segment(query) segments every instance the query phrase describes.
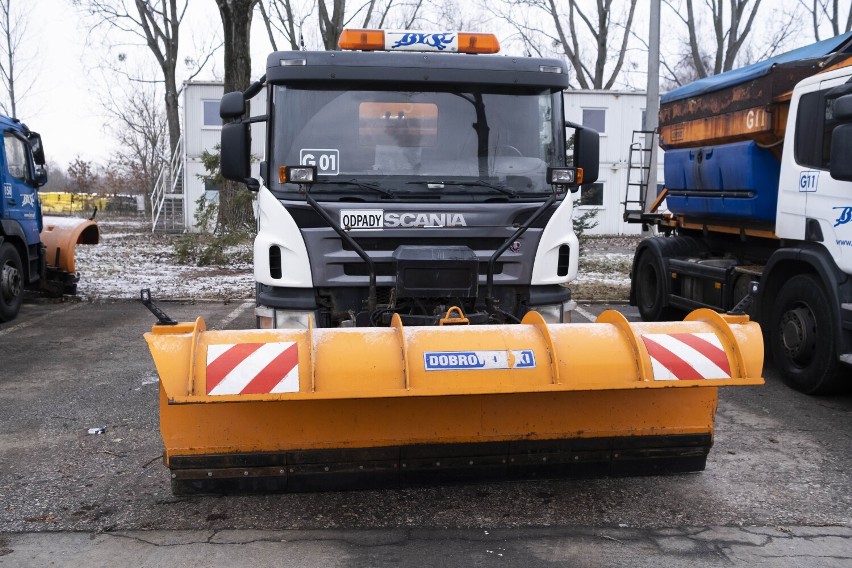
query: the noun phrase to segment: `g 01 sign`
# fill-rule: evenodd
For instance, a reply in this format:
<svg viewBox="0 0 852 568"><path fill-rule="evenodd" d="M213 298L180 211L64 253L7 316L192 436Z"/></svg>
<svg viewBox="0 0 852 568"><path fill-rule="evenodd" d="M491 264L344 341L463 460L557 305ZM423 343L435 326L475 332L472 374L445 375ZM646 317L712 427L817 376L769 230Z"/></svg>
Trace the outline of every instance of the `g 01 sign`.
<svg viewBox="0 0 852 568"><path fill-rule="evenodd" d="M300 165L316 166L318 175L339 175L339 150L335 149L302 149L300 152Z"/></svg>

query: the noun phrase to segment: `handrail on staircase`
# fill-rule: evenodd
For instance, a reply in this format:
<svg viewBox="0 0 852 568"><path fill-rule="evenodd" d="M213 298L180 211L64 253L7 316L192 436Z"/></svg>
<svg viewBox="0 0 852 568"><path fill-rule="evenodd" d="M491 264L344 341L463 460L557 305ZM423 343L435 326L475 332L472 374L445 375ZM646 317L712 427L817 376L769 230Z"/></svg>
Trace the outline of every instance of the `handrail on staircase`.
<svg viewBox="0 0 852 568"><path fill-rule="evenodd" d="M152 217L152 233L156 232L161 215L163 211L166 199L166 193L176 193L179 185L182 180L182 175L184 162L183 157L183 137L181 136L178 140L173 153L169 162L162 167L151 195Z"/></svg>

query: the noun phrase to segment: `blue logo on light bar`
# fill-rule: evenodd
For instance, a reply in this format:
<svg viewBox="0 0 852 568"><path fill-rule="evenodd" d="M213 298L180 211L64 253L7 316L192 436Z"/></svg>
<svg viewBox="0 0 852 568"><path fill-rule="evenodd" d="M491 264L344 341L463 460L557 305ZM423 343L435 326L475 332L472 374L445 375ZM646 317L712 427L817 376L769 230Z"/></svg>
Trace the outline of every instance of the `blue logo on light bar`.
<svg viewBox="0 0 852 568"><path fill-rule="evenodd" d="M533 350L527 349L523 350L487 350L440 352L424 352L424 367L426 371L486 370L491 369L512 369L535 368L536 364Z"/></svg>
<svg viewBox="0 0 852 568"><path fill-rule="evenodd" d="M458 51L458 34L451 32L414 32L391 30L385 30L385 49L389 51L425 51L454 52Z"/></svg>

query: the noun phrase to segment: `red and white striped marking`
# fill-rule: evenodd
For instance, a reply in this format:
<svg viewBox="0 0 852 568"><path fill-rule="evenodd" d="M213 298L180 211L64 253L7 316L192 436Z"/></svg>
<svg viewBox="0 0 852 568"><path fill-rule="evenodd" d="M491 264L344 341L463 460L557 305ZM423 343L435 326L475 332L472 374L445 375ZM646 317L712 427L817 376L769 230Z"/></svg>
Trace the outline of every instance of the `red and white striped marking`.
<svg viewBox="0 0 852 568"><path fill-rule="evenodd" d="M263 394L272 393L290 393L299 391L298 349L296 342L273 342L265 343L214 344L208 346L207 353L206 380L207 395Z"/></svg>
<svg viewBox="0 0 852 568"><path fill-rule="evenodd" d="M674 334L646 334L641 336L651 358L654 380L680 380L725 379L731 378L730 364L720 340L714 333L676 333Z"/></svg>

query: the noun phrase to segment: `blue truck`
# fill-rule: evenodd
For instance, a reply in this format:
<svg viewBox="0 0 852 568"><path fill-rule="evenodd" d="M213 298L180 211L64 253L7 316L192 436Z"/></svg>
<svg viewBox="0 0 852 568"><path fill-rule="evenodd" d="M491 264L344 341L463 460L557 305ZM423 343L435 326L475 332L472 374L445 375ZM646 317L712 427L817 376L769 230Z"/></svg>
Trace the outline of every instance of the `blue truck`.
<svg viewBox="0 0 852 568"><path fill-rule="evenodd" d="M47 182L44 149L40 135L16 119L0 116L3 144L0 150L0 182L2 186L2 198L0 202L0 323L11 321L18 315L25 290L40 291L53 296L76 293L76 287L79 277L75 269L74 256L76 244L96 244L99 239L99 229L93 220L56 217L43 217L37 190Z"/></svg>

